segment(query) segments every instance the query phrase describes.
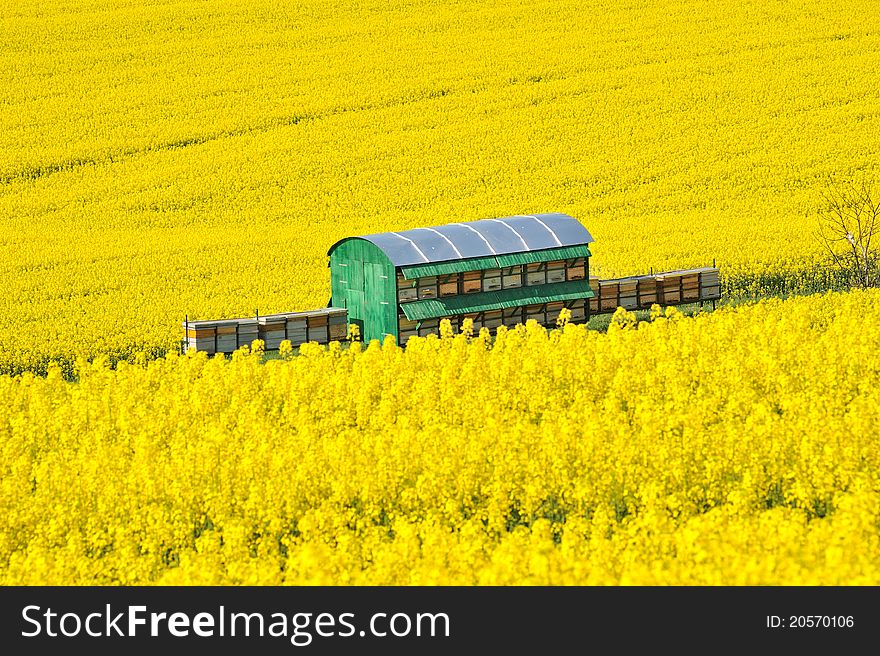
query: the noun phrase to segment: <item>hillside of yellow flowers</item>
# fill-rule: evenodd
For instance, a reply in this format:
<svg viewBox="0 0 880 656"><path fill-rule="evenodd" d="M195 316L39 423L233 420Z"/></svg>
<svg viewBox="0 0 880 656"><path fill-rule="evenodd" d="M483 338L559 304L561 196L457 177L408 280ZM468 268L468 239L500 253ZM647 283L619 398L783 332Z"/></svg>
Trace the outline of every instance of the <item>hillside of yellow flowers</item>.
<svg viewBox="0 0 880 656"><path fill-rule="evenodd" d="M330 298L325 250L343 236L513 214L561 211L579 218L596 237L594 271L605 277L708 264L716 257L729 293L821 288L820 245L811 234L824 179L872 172L880 149L880 88L871 72L880 69L880 34L871 21L872 1L660 0L651 4L562 0L316 0L305 3L259 0L153 2L61 0L0 1L0 276L0 373L45 372L53 359L70 369L78 356L130 359L142 351L154 357L176 348L182 318L216 318L320 307Z"/></svg>
<svg viewBox="0 0 880 656"><path fill-rule="evenodd" d="M392 343L304 348L301 356L265 361L259 351L239 351L230 359L193 354L109 367L106 361L81 362L75 384L53 367L46 376L0 377L0 446L4 471L0 481L0 584L880 584L880 329L863 318L880 315L880 290L759 302L687 318L672 309L639 323L620 310L606 334L572 324L551 332L531 322L489 338L487 332L413 338L405 350Z"/></svg>

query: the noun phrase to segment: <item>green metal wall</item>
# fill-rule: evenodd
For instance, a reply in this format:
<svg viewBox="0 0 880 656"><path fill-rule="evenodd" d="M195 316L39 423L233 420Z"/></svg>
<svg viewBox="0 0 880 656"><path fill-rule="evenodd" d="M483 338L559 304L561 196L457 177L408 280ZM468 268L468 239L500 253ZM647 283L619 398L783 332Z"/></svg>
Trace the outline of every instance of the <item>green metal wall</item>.
<svg viewBox="0 0 880 656"><path fill-rule="evenodd" d="M398 336L396 270L381 250L370 242L360 238L350 238L339 243L330 253L330 262L332 306L348 308L349 322L359 325L364 343L376 339L382 341L389 333L397 342Z"/></svg>

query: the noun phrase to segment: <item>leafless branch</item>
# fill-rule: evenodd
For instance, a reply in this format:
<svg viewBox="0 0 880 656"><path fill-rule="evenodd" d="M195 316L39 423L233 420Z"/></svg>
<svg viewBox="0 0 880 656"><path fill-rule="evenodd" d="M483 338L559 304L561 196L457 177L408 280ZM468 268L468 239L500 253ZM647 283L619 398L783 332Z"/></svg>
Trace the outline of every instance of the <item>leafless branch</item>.
<svg viewBox="0 0 880 656"><path fill-rule="evenodd" d="M818 237L828 254L830 262L844 273L850 285L864 288L880 284L880 275L878 271L878 255L872 249L872 241L875 234L880 228L880 198L875 199L872 185L864 178L857 184L853 181L837 182L829 176L828 185L821 193L824 204L819 213Z"/></svg>

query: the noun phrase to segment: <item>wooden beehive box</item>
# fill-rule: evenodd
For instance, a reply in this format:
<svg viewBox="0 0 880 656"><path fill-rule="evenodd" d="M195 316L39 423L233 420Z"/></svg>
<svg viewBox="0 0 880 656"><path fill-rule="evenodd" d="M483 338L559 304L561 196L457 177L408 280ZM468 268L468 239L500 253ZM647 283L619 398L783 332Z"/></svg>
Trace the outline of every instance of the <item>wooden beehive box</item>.
<svg viewBox="0 0 880 656"><path fill-rule="evenodd" d="M681 279L682 301L695 301L699 300L700 294L700 274L695 272L682 275Z"/></svg>
<svg viewBox="0 0 880 656"><path fill-rule="evenodd" d="M577 300L569 302L568 306L571 313L570 322L582 322L586 319L585 300Z"/></svg>
<svg viewBox="0 0 880 656"><path fill-rule="evenodd" d="M502 309L502 324L508 327L513 327L520 323L524 323L524 312L522 307L518 306L518 307L508 308Z"/></svg>
<svg viewBox="0 0 880 656"><path fill-rule="evenodd" d="M440 318L432 318L430 319L421 320L418 330L418 335L424 337L433 334L439 333L439 326Z"/></svg>
<svg viewBox="0 0 880 656"><path fill-rule="evenodd" d="M418 335L418 321L408 319L404 314L400 314L398 318L399 326L399 343L404 344L409 337Z"/></svg>
<svg viewBox="0 0 880 656"><path fill-rule="evenodd" d="M638 282L638 306L641 308L649 308L658 302L658 297L657 293L658 285L657 281L652 277L641 277Z"/></svg>
<svg viewBox="0 0 880 656"><path fill-rule="evenodd" d="M526 321L530 320L534 320L541 324L546 323L546 315L545 306L542 304L534 304L526 306L526 312L525 317Z"/></svg>
<svg viewBox="0 0 880 656"><path fill-rule="evenodd" d="M591 313L596 313L599 309L599 298L601 291L600 279L596 276L590 276L589 280L590 288L594 295L593 297L589 299L589 309Z"/></svg>
<svg viewBox="0 0 880 656"><path fill-rule="evenodd" d="M558 318L560 313L565 306L564 301L555 301L546 303L546 322L549 324L555 324Z"/></svg>
<svg viewBox="0 0 880 656"><path fill-rule="evenodd" d="M282 313L262 316L258 318L259 338L263 340L267 350L277 349L283 340L289 340L292 346L298 346L310 341L324 343L346 339L348 328L348 319L347 310L343 308L324 308L314 311Z"/></svg>
<svg viewBox="0 0 880 656"><path fill-rule="evenodd" d="M678 304L682 302L681 283L681 275L673 273L665 273L660 275L654 276L658 284L658 303L668 305Z"/></svg>
<svg viewBox="0 0 880 656"><path fill-rule="evenodd" d="M721 298L720 289L719 271L717 267L703 267L694 269L671 271L653 276L658 280L660 301L665 304L688 303L710 300L717 300Z"/></svg>
<svg viewBox="0 0 880 656"><path fill-rule="evenodd" d="M615 280L609 281L600 281L599 286L599 310L605 311L610 310L615 310L619 304L619 283Z"/></svg>
<svg viewBox="0 0 880 656"><path fill-rule="evenodd" d="M703 270L700 274L700 300L716 300L721 298L721 290L720 285L719 272L717 268Z"/></svg>
<svg viewBox="0 0 880 656"><path fill-rule="evenodd" d="M486 311L484 314L484 325L491 329L497 329L497 327L501 326L503 322L503 310L496 310Z"/></svg>
<svg viewBox="0 0 880 656"><path fill-rule="evenodd" d="M245 345L250 345L253 340L257 339L257 324L255 319L229 319L225 320L191 321L182 322L185 332L185 345L186 351L202 351L209 354L220 353L230 353Z"/></svg>
<svg viewBox="0 0 880 656"><path fill-rule="evenodd" d="M632 310L637 309L638 305L637 296L638 280L634 278L620 280L618 283L619 296L618 301L618 305L628 310Z"/></svg>

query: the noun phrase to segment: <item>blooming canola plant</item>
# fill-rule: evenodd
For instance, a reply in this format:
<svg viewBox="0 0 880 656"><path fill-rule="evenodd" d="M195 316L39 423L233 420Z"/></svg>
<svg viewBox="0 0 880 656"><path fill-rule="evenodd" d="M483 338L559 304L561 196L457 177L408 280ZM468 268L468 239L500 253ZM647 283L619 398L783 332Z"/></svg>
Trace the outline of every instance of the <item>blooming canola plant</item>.
<svg viewBox="0 0 880 656"><path fill-rule="evenodd" d="M835 292L813 235L820 189L827 178L873 173L880 154L880 87L868 72L880 70L880 33L869 22L874 0L760 0L658 1L362 0L175 2L0 1L0 273L0 512L0 584L632 584L879 585L880 575L880 292ZM459 258L394 262L368 236L451 230L469 219L553 211L577 218L595 239L585 251L518 263L513 251L467 255L489 260L470 270L429 271ZM686 318L673 306L703 293L703 283L631 282L634 274L702 266L716 259L727 305ZM232 356L178 351L182 313L195 322L218 317L211 348ZM594 312L613 312L607 331L589 330L581 321ZM349 311L367 338L343 346ZM327 266L330 245L338 265L362 261L364 277ZM369 242L378 261L349 259ZM553 291L534 304L519 295ZM576 287L575 300L552 296Z"/></svg>

